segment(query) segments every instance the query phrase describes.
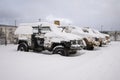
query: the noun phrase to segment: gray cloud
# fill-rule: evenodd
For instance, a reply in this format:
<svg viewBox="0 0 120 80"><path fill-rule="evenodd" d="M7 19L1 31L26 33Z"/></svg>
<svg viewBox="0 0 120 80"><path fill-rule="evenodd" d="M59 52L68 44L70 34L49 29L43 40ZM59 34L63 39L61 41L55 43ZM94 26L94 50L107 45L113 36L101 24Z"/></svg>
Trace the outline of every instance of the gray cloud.
<svg viewBox="0 0 120 80"><path fill-rule="evenodd" d="M100 26L103 25L103 28L106 30L115 29L120 30L120 1L118 0L1 0L0 3L0 22L7 22L5 21L6 20L11 19L16 19L19 21L17 22L32 21L36 21L40 18L45 19L47 16L52 15L57 17L58 18L67 19L72 21L74 25L82 26L89 26L93 27L97 29L100 29ZM4 19L4 20L4 21L1 20Z"/></svg>
<svg viewBox="0 0 120 80"><path fill-rule="evenodd" d="M15 11L8 10L4 10L0 9L0 24L14 24L15 19L20 16L19 15L18 13L15 13Z"/></svg>

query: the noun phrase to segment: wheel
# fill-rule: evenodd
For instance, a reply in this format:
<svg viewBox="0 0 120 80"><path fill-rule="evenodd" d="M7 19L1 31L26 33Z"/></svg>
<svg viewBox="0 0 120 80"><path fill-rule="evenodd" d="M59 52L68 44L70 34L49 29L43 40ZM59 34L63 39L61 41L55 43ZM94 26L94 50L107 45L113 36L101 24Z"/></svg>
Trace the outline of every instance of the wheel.
<svg viewBox="0 0 120 80"><path fill-rule="evenodd" d="M94 48L93 43L88 41L89 40L85 39L86 46L85 49L89 50L93 50Z"/></svg>
<svg viewBox="0 0 120 80"><path fill-rule="evenodd" d="M89 43L88 45L87 43L87 50L93 50L94 48L94 47L93 43Z"/></svg>
<svg viewBox="0 0 120 80"><path fill-rule="evenodd" d="M29 51L28 47L26 43L20 43L17 50L19 51L23 51L28 52Z"/></svg>
<svg viewBox="0 0 120 80"><path fill-rule="evenodd" d="M76 51L71 51L70 54L76 54L78 52Z"/></svg>
<svg viewBox="0 0 120 80"><path fill-rule="evenodd" d="M93 50L95 48L92 46L88 47L87 46L87 50Z"/></svg>
<svg viewBox="0 0 120 80"><path fill-rule="evenodd" d="M99 47L102 47L102 41L100 41L100 43Z"/></svg>
<svg viewBox="0 0 120 80"><path fill-rule="evenodd" d="M57 47L53 50L53 54L59 54L63 56L69 56L69 54L68 50L61 46L62 47Z"/></svg>

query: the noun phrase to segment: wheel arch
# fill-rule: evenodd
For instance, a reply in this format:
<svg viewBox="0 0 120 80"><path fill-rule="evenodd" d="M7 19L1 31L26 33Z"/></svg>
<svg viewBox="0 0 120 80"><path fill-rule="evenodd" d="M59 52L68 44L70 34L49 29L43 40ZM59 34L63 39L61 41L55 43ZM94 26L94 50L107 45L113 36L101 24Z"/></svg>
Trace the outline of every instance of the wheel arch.
<svg viewBox="0 0 120 80"><path fill-rule="evenodd" d="M20 47L23 46L24 46L26 52L27 51L28 52L29 51L29 47L28 46L25 42L21 42L18 46L17 50L19 51Z"/></svg>
<svg viewBox="0 0 120 80"><path fill-rule="evenodd" d="M51 47L51 51L53 51L56 46L60 46L58 47L63 46L65 49L66 47L67 46L63 43L53 43Z"/></svg>
<svg viewBox="0 0 120 80"><path fill-rule="evenodd" d="M19 39L18 44L24 43L28 45L28 42L25 40L20 40Z"/></svg>

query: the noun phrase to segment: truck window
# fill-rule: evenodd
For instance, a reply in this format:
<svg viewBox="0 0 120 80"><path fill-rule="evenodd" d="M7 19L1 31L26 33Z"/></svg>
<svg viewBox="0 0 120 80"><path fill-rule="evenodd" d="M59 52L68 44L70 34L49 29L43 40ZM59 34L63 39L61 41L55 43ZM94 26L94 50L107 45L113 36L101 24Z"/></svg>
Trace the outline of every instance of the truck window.
<svg viewBox="0 0 120 80"><path fill-rule="evenodd" d="M39 33L38 28L38 26L31 27L33 28L33 33Z"/></svg>
<svg viewBox="0 0 120 80"><path fill-rule="evenodd" d="M96 34L96 31L92 30L92 32Z"/></svg>
<svg viewBox="0 0 120 80"><path fill-rule="evenodd" d="M88 30L84 29L81 29L84 31L82 32L89 33Z"/></svg>
<svg viewBox="0 0 120 80"><path fill-rule="evenodd" d="M50 32L51 30L49 26L42 26L41 28L41 32L44 33Z"/></svg>

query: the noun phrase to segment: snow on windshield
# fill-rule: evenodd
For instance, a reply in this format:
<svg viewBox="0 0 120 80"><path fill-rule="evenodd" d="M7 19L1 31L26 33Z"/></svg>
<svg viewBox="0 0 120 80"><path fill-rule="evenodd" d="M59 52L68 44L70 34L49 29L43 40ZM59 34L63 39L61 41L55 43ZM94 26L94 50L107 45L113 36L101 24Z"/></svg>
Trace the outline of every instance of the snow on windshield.
<svg viewBox="0 0 120 80"><path fill-rule="evenodd" d="M72 28L72 29L81 33L83 33L83 30L79 27L75 26L73 27Z"/></svg>

